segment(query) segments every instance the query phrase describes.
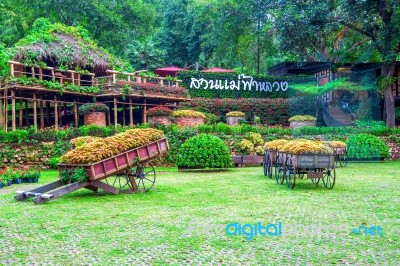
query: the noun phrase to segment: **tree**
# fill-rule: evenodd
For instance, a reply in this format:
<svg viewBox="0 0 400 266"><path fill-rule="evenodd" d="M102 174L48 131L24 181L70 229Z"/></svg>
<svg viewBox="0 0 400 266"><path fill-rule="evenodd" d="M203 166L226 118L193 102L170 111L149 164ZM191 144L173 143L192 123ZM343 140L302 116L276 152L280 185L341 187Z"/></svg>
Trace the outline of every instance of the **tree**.
<svg viewBox="0 0 400 266"><path fill-rule="evenodd" d="M163 65L165 61L166 51L156 47L159 46L150 38L148 38L143 41L134 41L132 44L128 45L127 52L127 56L133 66L137 69L153 69L159 67Z"/></svg>
<svg viewBox="0 0 400 266"><path fill-rule="evenodd" d="M385 114L386 124L393 127L395 123L394 110L394 100L390 86L393 82L396 58L400 51L400 4L398 0L331 0L323 2L314 0L276 0L271 3L271 14L273 18L280 46L283 51L289 51L309 61L330 61L340 58L348 58L357 59L353 56L358 54L358 61L375 61L379 58L382 62L381 77L379 83L384 92Z"/></svg>

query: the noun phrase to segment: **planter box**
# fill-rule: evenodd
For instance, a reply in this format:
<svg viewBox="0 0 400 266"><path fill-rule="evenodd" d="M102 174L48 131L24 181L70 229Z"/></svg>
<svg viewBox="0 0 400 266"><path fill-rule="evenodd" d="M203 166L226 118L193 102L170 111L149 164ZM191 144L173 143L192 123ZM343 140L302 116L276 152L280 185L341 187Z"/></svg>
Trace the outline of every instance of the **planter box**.
<svg viewBox="0 0 400 266"><path fill-rule="evenodd" d="M290 127L294 129L297 128L299 128L307 126L316 126L316 121L290 121Z"/></svg>
<svg viewBox="0 0 400 266"><path fill-rule="evenodd" d="M101 126L106 126L106 114L103 112L92 112L84 115L84 124L87 125L92 125L90 124Z"/></svg>
<svg viewBox="0 0 400 266"><path fill-rule="evenodd" d="M233 164L236 165L240 166L246 164L262 164L263 162L263 156L261 155L245 155L241 156L233 155L232 158Z"/></svg>
<svg viewBox="0 0 400 266"><path fill-rule="evenodd" d="M239 124L239 120L243 120L246 118L244 117L234 117L228 116L227 119L227 124L230 125L237 125Z"/></svg>
<svg viewBox="0 0 400 266"><path fill-rule="evenodd" d="M192 117L176 117L174 123L180 126L195 126L204 124L205 119L204 118Z"/></svg>
<svg viewBox="0 0 400 266"><path fill-rule="evenodd" d="M147 122L148 120L148 123L153 125L156 124L170 125L171 124L171 120L170 117L166 116L149 116Z"/></svg>

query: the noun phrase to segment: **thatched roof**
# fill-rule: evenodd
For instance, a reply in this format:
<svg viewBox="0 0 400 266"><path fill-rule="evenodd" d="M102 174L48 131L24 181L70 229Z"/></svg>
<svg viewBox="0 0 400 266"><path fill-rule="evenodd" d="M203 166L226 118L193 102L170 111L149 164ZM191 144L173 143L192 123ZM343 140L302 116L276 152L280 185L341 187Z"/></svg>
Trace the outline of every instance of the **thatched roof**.
<svg viewBox="0 0 400 266"><path fill-rule="evenodd" d="M106 69L125 68L125 63L121 60L112 55L104 49L98 47L88 36L87 32L81 28L70 27L60 24L51 24L47 19L39 19L34 25L29 34L18 42L13 48L13 60L25 63L33 63L44 62L49 66L66 66L70 69L78 68L90 70L97 73L105 72Z"/></svg>

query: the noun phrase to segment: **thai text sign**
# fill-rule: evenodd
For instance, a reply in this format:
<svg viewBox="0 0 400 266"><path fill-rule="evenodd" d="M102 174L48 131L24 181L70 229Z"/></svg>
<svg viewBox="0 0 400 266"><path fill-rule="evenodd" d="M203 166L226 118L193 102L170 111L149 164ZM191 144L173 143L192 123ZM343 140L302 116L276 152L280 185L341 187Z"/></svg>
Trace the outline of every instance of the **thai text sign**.
<svg viewBox="0 0 400 266"><path fill-rule="evenodd" d="M237 80L227 80L229 79L221 80L222 79L214 80L209 80L202 78L198 79L194 78L191 78L190 89L228 90L243 90L265 92L281 91L284 92L289 88L288 82L284 81L277 82L279 81L272 82L260 81L254 80L254 78L250 76L245 76L244 74L240 74Z"/></svg>

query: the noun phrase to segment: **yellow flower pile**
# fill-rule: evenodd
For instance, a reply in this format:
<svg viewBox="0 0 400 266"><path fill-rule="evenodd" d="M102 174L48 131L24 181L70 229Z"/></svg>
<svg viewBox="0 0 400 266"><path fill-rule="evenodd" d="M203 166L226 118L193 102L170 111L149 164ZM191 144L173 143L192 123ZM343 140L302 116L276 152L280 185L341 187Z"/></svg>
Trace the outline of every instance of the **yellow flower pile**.
<svg viewBox="0 0 400 266"><path fill-rule="evenodd" d="M288 142L289 142L289 140L283 139L275 139L277 140L270 141L265 143L264 148L266 150L280 150L280 148Z"/></svg>
<svg viewBox="0 0 400 266"><path fill-rule="evenodd" d="M70 143L76 147L79 147L83 145L100 139L103 139L99 137L88 136L84 136L82 137L78 137L71 140L70 139Z"/></svg>
<svg viewBox="0 0 400 266"><path fill-rule="evenodd" d="M297 154L307 153L320 154L332 154L333 152L329 145L324 144L322 141L317 141L301 139L295 139L297 140L292 140L288 142L288 143L281 147L279 151L288 153Z"/></svg>
<svg viewBox="0 0 400 266"><path fill-rule="evenodd" d="M230 111L232 112L228 112L226 115L228 118L228 116L231 117L244 117L245 115L245 113L238 111Z"/></svg>
<svg viewBox="0 0 400 266"><path fill-rule="evenodd" d="M290 117L288 120L289 122L292 121L315 121L317 120L316 117L308 115L295 115L297 116Z"/></svg>
<svg viewBox="0 0 400 266"><path fill-rule="evenodd" d="M206 115L204 113L192 110L176 110L178 111L174 111L173 114L174 117L189 117L202 118L206 118Z"/></svg>
<svg viewBox="0 0 400 266"><path fill-rule="evenodd" d="M329 145L330 144L333 148L346 148L347 146L345 142L339 141L330 141Z"/></svg>
<svg viewBox="0 0 400 266"><path fill-rule="evenodd" d="M308 153L321 154L332 154L333 152L329 145L321 141L317 141L301 139L291 140L277 139L277 140L266 142L264 146L265 150L277 150L281 152L289 153L294 154Z"/></svg>
<svg viewBox="0 0 400 266"><path fill-rule="evenodd" d="M163 131L150 128L145 129L134 129L123 132L110 137L98 139L69 151L61 157L61 163L78 164L90 164L119 154L124 152L147 144L162 138L164 136Z"/></svg>

